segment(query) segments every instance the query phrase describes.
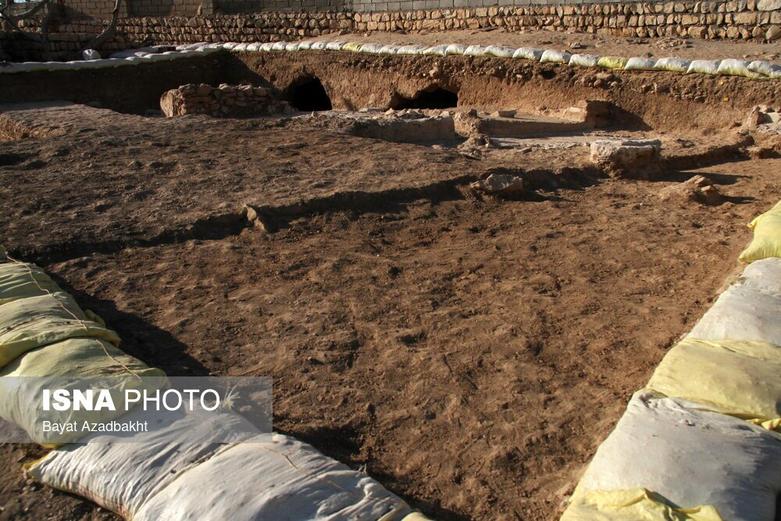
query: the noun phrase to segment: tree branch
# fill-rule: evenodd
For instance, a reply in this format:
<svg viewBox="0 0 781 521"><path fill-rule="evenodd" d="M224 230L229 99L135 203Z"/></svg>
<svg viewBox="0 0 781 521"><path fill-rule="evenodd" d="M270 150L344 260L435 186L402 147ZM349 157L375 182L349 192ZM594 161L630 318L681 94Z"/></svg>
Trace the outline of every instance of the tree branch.
<svg viewBox="0 0 781 521"><path fill-rule="evenodd" d="M115 35L121 1L122 0L115 0L115 4L112 13L112 18L108 27L102 32L88 43L82 50L93 49L97 50L108 40Z"/></svg>
<svg viewBox="0 0 781 521"><path fill-rule="evenodd" d="M7 1L3 3L2 8L0 8L0 18L9 22L14 28L18 28L18 22L24 19L30 18L34 16L49 3L50 0L40 0L38 3L26 11L17 15L11 15L7 13L7 11L11 4Z"/></svg>

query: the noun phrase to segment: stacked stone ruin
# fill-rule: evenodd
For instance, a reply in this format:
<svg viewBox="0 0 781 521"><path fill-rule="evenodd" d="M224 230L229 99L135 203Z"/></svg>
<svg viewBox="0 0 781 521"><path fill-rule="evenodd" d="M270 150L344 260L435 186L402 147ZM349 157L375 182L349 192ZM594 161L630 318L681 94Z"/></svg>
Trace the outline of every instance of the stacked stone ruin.
<svg viewBox="0 0 781 521"><path fill-rule="evenodd" d="M175 89L169 90L162 95L160 103L161 109L166 117L181 116L191 114L204 114L217 117L244 117L288 113L291 109L286 102L278 100L268 88L245 85L234 85L222 84L216 87L205 84L188 84Z"/></svg>

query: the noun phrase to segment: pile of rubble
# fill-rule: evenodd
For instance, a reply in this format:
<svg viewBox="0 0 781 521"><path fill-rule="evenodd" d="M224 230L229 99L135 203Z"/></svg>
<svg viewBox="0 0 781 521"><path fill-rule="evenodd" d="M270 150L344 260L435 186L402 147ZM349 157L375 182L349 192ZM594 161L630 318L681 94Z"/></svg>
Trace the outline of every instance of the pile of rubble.
<svg viewBox="0 0 781 521"><path fill-rule="evenodd" d="M187 84L174 89L167 91L161 96L160 105L162 111L166 117L180 116L190 114L204 114L216 117L244 117L293 113L292 108L284 101L277 99L269 88L246 85L235 85L221 84L218 88L207 84Z"/></svg>

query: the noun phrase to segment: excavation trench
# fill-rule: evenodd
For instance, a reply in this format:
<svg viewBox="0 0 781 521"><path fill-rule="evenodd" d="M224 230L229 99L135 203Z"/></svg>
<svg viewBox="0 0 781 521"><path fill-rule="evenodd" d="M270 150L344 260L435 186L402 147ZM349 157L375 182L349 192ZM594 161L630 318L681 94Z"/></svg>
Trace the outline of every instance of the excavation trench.
<svg viewBox="0 0 781 521"><path fill-rule="evenodd" d="M446 109L456 107L471 107L488 111L511 108L527 114L562 111L573 105L575 100L602 100L613 105L606 124L617 128L650 129L696 133L717 132L744 119L747 112L755 105L772 104L778 95L776 82L757 82L746 78L685 75L663 72L619 71L600 72L592 69L520 60L484 57L383 56L342 52L248 52L230 53L226 51L204 56L111 69L35 72L7 75L0 84L0 97L6 102L65 100L81 103L95 103L118 111L142 114L149 110L159 110L159 97L165 91L187 83L272 85L280 95L302 111L381 109ZM599 81L600 75L610 77L609 88Z"/></svg>
<svg viewBox="0 0 781 521"><path fill-rule="evenodd" d="M383 57L317 52L218 54L191 62L192 68L148 63L134 72L95 70L88 74L15 75L0 84L0 98L71 99L135 113L150 109L164 90L188 83L269 85L301 112L327 112L266 121L198 118L143 118L106 111L78 119L88 109L70 105L60 116L76 126L40 143L10 142L0 158L0 170L16 183L2 231L14 256L44 264L121 334L129 352L176 375L185 359L205 374L271 375L275 380L275 428L312 442L322 451L370 474L434 518L489 520L501 513L525 519L548 519L569 493L583 466L622 412L628 394L642 386L671 343L692 326L722 283L750 232L740 224L779 198L776 160L744 161L749 140L686 151L659 161L668 177L652 182L605 178L601 170L583 166L586 148L485 160L447 147L419 146L455 142L474 132L513 139L652 129L706 135L743 118L752 105L774 100L774 87L737 78L696 78L654 73L617 73L611 90L593 87L589 71L491 58ZM732 194L758 196L729 202L725 210L660 202L659 189L695 175L671 170L708 166L701 174L727 183ZM532 196L517 202L475 194L467 185L489 175L523 177ZM40 148L53 160L29 171L18 169ZM364 114L340 126L327 119L337 112ZM653 82L666 91L639 96L642 86ZM583 413L594 420L583 430ZM87 135L99 146L83 146Z"/></svg>

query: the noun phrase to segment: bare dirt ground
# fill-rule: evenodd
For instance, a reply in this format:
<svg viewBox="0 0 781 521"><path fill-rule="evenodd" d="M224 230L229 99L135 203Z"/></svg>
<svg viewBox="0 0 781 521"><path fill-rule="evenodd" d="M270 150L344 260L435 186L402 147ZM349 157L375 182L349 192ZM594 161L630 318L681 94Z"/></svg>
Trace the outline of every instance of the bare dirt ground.
<svg viewBox="0 0 781 521"><path fill-rule="evenodd" d="M573 53L585 53L602 55L662 57L670 56L693 59L722 59L726 58L761 59L779 62L781 51L778 45L744 41L729 41L671 37L659 38L631 38L575 32L563 32L535 30L527 32L511 31L499 28L484 29L423 33L379 32L326 35L313 39L327 41L337 40L348 41L361 41L389 44L417 44L434 45L448 43L457 43L479 45L505 45L513 47L534 47L567 50Z"/></svg>
<svg viewBox="0 0 781 521"><path fill-rule="evenodd" d="M513 201L476 197L466 184L493 169L560 171L586 164L586 147L488 153L481 159L468 158L454 149L350 137L330 118L231 120L147 118L70 105L22 117L44 123L39 137L0 142L0 198L5 202L0 227L3 244L26 260L42 263L84 306L101 314L123 337L123 349L172 374L268 375L274 379L275 426L356 467L366 465L370 474L437 520L554 520L584 465L620 415L631 392L641 387L673 341L692 326L736 267L737 254L750 237L746 223L781 197L776 175L781 159L758 159L717 164L694 171L667 170L656 182L591 177ZM19 465L40 453L31 447L5 446L0 451L0 519L107 520L114 516L82 500L24 482ZM729 198L717 207L660 199L658 192L697 173L712 179ZM238 210L245 202L266 208L276 225L272 234L245 225ZM670 139L666 143L675 154L698 148ZM710 145L735 139L726 134L708 137Z"/></svg>

